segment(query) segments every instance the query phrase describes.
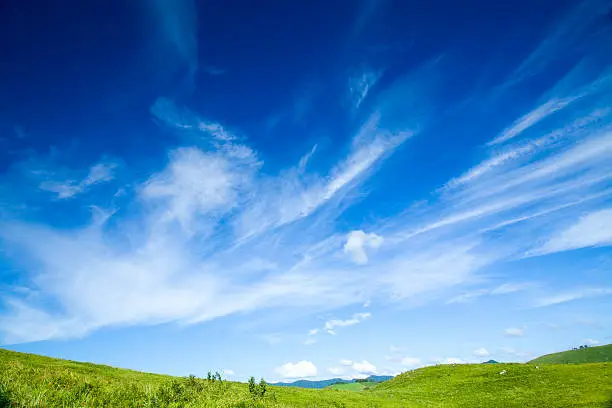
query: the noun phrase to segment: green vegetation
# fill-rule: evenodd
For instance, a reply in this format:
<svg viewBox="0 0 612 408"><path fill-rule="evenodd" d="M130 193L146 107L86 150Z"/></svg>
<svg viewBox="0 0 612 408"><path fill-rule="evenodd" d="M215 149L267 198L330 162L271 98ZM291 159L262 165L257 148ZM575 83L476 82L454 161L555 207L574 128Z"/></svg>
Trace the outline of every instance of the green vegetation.
<svg viewBox="0 0 612 408"><path fill-rule="evenodd" d="M371 387L362 391L337 388L318 390L271 386L263 381L257 383L254 378L247 384L224 381L218 373L202 379L193 376L180 378L125 370L106 366L55 359L0 349L0 408L15 407L265 407L284 407L322 408L333 407L357 408L484 407L610 407L612 400L612 363L570 364L504 364L444 365L424 368L405 373L389 381L374 385L366 383L353 383L345 385Z"/></svg>
<svg viewBox="0 0 612 408"><path fill-rule="evenodd" d="M599 363L579 365L547 365L539 366L528 364L501 364L442 365L420 369L405 373L389 381L382 383L375 388L377 394L387 393L398 399L411 402L410 407L539 407L545 408L560 407L609 407L612 400L612 363Z"/></svg>
<svg viewBox="0 0 612 408"><path fill-rule="evenodd" d="M367 390L372 388L378 384L371 382L355 382L351 383L342 383L330 385L325 389L330 389L346 391L350 391L357 392Z"/></svg>
<svg viewBox="0 0 612 408"><path fill-rule="evenodd" d="M583 348L575 350L570 350L562 352L544 355L529 362L533 364L577 364L603 362L612 362L612 344L602 346Z"/></svg>

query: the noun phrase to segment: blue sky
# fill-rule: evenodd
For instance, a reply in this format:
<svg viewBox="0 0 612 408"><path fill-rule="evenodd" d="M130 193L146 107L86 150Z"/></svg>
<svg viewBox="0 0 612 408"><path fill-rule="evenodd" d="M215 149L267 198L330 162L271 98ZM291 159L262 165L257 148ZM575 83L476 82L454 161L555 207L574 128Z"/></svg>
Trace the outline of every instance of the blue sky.
<svg viewBox="0 0 612 408"><path fill-rule="evenodd" d="M438 362L525 361L537 355L579 345L609 343L612 335L612 100L612 24L609 1L426 2L367 0L348 2L202 2L191 0L130 2L32 4L6 1L0 16L3 61L0 76L0 345L11 349L161 373L205 375L208 370L223 370L228 378L242 380L253 374L271 380L387 375Z"/></svg>

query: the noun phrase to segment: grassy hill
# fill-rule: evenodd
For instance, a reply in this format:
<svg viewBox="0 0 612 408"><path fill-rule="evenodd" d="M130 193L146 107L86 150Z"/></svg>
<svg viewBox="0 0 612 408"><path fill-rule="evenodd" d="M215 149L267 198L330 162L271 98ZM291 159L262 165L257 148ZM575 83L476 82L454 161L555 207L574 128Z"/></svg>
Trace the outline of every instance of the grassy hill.
<svg viewBox="0 0 612 408"><path fill-rule="evenodd" d="M530 361L530 363L537 364L576 364L602 362L612 362L612 344L594 347L589 347L585 349L571 350L542 356Z"/></svg>
<svg viewBox="0 0 612 408"><path fill-rule="evenodd" d="M501 364L442 365L424 368L404 373L389 381L380 384L374 389L378 395L386 394L410 403L409 407L583 407L612 407L612 363L598 363L579 365L547 365L539 366L528 364Z"/></svg>
<svg viewBox="0 0 612 408"><path fill-rule="evenodd" d="M55 359L0 349L0 408L13 407L258 407L295 407L322 408L333 407L358 408L482 407L596 407L609 408L612 403L612 363L554 365L508 364L487 365L483 364L427 367L406 373L361 392L332 389L317 390L269 386L264 399L254 399L249 393L247 384L192 378L181 378L119 369L106 366Z"/></svg>

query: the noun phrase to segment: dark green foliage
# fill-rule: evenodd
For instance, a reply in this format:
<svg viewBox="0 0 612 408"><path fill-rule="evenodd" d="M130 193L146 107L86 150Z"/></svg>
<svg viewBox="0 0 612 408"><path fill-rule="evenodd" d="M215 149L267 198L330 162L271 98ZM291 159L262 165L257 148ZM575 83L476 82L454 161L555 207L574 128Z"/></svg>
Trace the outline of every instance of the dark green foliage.
<svg viewBox="0 0 612 408"><path fill-rule="evenodd" d="M11 404L7 387L0 383L0 408L9 408Z"/></svg>
<svg viewBox="0 0 612 408"><path fill-rule="evenodd" d="M253 376L249 378L248 384L249 394L255 398L257 394L257 386L255 378Z"/></svg>
<svg viewBox="0 0 612 408"><path fill-rule="evenodd" d="M267 385L264 379L262 378L261 377L260 382L258 388L259 394L259 398L263 398L265 397Z"/></svg>
<svg viewBox="0 0 612 408"><path fill-rule="evenodd" d="M258 385L254 377L250 377L248 385L249 392L253 399L262 399L265 397L267 389L267 384L262 377Z"/></svg>

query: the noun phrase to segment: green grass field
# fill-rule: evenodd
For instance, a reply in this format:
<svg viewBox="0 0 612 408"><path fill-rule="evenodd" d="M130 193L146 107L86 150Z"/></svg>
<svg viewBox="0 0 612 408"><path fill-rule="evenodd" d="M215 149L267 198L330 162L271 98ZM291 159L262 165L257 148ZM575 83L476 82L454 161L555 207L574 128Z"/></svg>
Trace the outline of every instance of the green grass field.
<svg viewBox="0 0 612 408"><path fill-rule="evenodd" d="M356 383L336 384L326 387L326 389L338 390L345 391L351 391L358 392L363 391L367 389L373 388L376 384L372 383L364 383L354 382Z"/></svg>
<svg viewBox="0 0 612 408"><path fill-rule="evenodd" d="M612 344L595 347L591 347L584 349L572 350L541 356L529 362L533 364L578 364L598 362L612 362Z"/></svg>
<svg viewBox="0 0 612 408"><path fill-rule="evenodd" d="M302 407L306 408L341 407L370 408L431 407L547 407L612 407L612 363L568 364L544 364L536 368L536 364L446 365L424 368L405 373L391 380L362 391L331 389L317 390L269 386L264 399L254 399L249 392L247 384L191 378L182 378L143 373L98 365L61 360L0 349L0 407L263 407Z"/></svg>

